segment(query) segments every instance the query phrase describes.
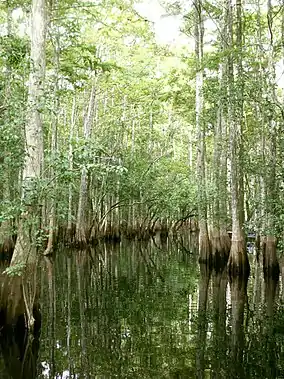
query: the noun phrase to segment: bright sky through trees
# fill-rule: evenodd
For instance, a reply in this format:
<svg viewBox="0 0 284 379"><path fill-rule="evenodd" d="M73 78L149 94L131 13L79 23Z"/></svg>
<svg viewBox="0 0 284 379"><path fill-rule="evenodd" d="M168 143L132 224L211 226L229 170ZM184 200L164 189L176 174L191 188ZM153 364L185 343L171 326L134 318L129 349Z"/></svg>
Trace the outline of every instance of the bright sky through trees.
<svg viewBox="0 0 284 379"><path fill-rule="evenodd" d="M140 14L145 17L150 21L154 23L155 32L156 34L157 42L164 44L175 45L181 45L188 44L188 40L185 36L181 34L180 30L182 21L182 15L169 15L164 7L156 0L148 0L143 2L139 3L135 7Z"/></svg>

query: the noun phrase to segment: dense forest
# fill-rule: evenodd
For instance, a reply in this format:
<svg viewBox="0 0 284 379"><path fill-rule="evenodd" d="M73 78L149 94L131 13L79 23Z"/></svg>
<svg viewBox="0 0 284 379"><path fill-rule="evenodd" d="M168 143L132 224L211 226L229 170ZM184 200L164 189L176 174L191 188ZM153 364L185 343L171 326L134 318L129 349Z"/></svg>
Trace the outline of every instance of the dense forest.
<svg viewBox="0 0 284 379"><path fill-rule="evenodd" d="M167 16L172 15L180 20L180 43L164 43L156 39L155 24L130 0L81 0L7 0L0 3L0 46L0 250L2 257L12 257L8 272L12 276L24 268L28 270L39 255L50 255L61 243L83 248L102 240L118 241L122 238L145 240L159 231L162 235L176 235L182 232L199 234L199 262L212 264L227 259L231 275L248 275L249 267L246 241L249 234L254 236L257 252L262 254L265 274L272 275L279 272L278 260L284 247L283 125L284 119L284 21L283 2L232 0L216 1L194 0L191 4L180 2L162 2Z"/></svg>

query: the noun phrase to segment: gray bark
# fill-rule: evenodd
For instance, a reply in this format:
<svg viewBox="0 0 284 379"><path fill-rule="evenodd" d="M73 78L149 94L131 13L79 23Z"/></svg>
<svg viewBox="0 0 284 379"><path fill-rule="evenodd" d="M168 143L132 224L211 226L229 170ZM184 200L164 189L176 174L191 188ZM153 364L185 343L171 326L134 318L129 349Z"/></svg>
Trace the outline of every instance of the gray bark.
<svg viewBox="0 0 284 379"><path fill-rule="evenodd" d="M239 86L234 79L234 70L232 52L229 56L228 61L228 119L230 126L230 167L231 197L232 219L232 241L229 260L229 270L231 275L246 275L249 269L248 259L245 244L243 225L244 218L243 189L243 183L241 166L242 164L241 156L242 152L242 120L243 116L242 71L241 55L242 51L242 5L240 0L236 5L236 14L237 20L236 37L237 47L240 55L237 66L237 75ZM228 16L228 24L229 46L233 47L233 9L231 1L229 0L227 4Z"/></svg>
<svg viewBox="0 0 284 379"><path fill-rule="evenodd" d="M77 215L76 232L76 241L80 244L86 244L89 238L88 227L90 226L89 223L88 205L89 201L88 194L88 174L86 166L83 166L81 173L81 178L78 209ZM90 139L95 110L96 94L97 78L95 78L91 90L87 112L84 122L84 137L87 142Z"/></svg>
<svg viewBox="0 0 284 379"><path fill-rule="evenodd" d="M29 78L28 105L28 112L25 132L26 142L26 156L23 171L22 194L22 201L27 210L21 216L17 240L11 263L12 265L21 262L26 262L30 255L34 256L36 252L36 248L35 243L40 224L39 215L40 206L37 191L37 182L41 177L41 170L43 159L42 112L43 90L45 71L45 49L46 27L46 7L45 0L33 0L32 4L31 47L31 70Z"/></svg>
<svg viewBox="0 0 284 379"><path fill-rule="evenodd" d="M196 124L198 144L197 157L197 169L198 191L199 196L198 201L199 225L199 256L201 261L205 261L209 260L211 256L210 251L210 246L208 233L207 216L207 202L206 189L205 166L205 125L203 115L204 102L203 87L203 78L204 74L202 65L203 57L203 40L204 32L203 7L202 0L196 0L193 5L194 7L196 20L195 29L195 44L196 66L197 70L196 75Z"/></svg>

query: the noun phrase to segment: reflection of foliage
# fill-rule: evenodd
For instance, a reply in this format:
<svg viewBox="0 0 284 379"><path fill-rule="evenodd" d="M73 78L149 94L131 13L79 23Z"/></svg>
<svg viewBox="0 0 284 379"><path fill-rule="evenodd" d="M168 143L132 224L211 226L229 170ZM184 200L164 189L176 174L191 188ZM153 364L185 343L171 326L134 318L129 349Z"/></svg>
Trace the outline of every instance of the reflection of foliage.
<svg viewBox="0 0 284 379"><path fill-rule="evenodd" d="M84 322L84 334L88 337L86 341L86 354L91 371L95 370L98 376L103 375L111 377L116 375L126 378L136 376L148 378L168 376L170 372L184 366L184 361L192 366L192 347L188 342L188 295L196 289L197 280L195 258L172 247L169 252L130 244L122 246L120 252L110 246L108 252L109 257L104 262L103 253L98 248L92 257L101 261L101 269L99 269L99 261L90 269L91 262L88 258L84 265L79 268L82 276L81 293L84 309L84 314L80 316L80 308L74 261L72 267L71 319L72 338L71 351L75 374L85 369L76 357L82 357L81 346L82 331L79 323ZM66 292L68 287L66 274L62 276L62 270L58 268L56 279L58 300L57 317L67 320ZM59 372L68 366L65 335L66 331L59 322L56 327L56 342L61 348L55 350L57 365ZM48 361L48 345L44 350L42 360ZM43 314L43 319L50 324L46 319L47 315ZM66 258L58 256L59 261ZM45 312L49 308L44 306ZM62 260L59 265L65 264Z"/></svg>
<svg viewBox="0 0 284 379"><path fill-rule="evenodd" d="M79 259L77 254L68 258L60 254L55 265L56 314L55 335L51 339L52 321L51 313L52 307L49 303L48 287L53 279L46 284L42 299L43 322L42 351L41 361L51 363L49 355L53 345L57 370L60 374L70 366L73 374L84 375L87 371L96 373L97 377L152 378L195 377L197 354L204 354L203 363L205 372L214 371L219 378L233 377L238 367L237 359L232 359L234 353L232 334L232 318L230 307L226 306L226 274L223 279L223 298L218 289L218 278L213 275L209 284L207 309L205 318L198 312L197 301L198 274L195 256L189 253L192 249L187 245L184 249L170 243L168 250L161 248L159 243L154 247L138 244L124 243L119 246L99 246L90 254L82 252ZM283 372L282 362L283 326L284 314L281 307L276 307L274 318L267 317L267 306L259 306L247 312L245 307L245 337L243 349L243 372L248 378L276 377L271 375L271 367L281 376ZM70 264L69 285L66 267L66 258ZM189 298L192 298L191 315L189 319ZM200 328L204 328L205 338L202 344L200 338L203 332ZM66 342L67 334L70 333L70 348Z"/></svg>
<svg viewBox="0 0 284 379"><path fill-rule="evenodd" d="M272 319L267 313L268 311L266 306L261 305L259 309L250 314L249 326L247 338L246 353L247 358L245 367L246 377L254 378L265 377L269 378L276 377L282 377L284 373L283 358L284 360L283 347L284 339L283 328L284 316L283 305L278 308Z"/></svg>

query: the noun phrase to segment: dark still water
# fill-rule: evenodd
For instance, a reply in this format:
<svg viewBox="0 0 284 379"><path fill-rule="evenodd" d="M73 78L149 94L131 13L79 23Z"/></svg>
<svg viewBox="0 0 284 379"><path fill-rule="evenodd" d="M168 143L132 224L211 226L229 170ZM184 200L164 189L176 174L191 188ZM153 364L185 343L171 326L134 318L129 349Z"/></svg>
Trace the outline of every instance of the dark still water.
<svg viewBox="0 0 284 379"><path fill-rule="evenodd" d="M199 267L194 242L187 237L175 242L155 240L147 244L124 242L117 246L103 245L89 251L58 251L54 263L44 259L39 279L42 322L40 338L25 343L17 341L2 346L0 366L0 378L65 378L263 378L284 378L284 322L283 293L281 281L264 281L261 268L254 264L254 257L250 256L252 269L248 283L237 281L229 284L226 272L211 272L205 267Z"/></svg>

